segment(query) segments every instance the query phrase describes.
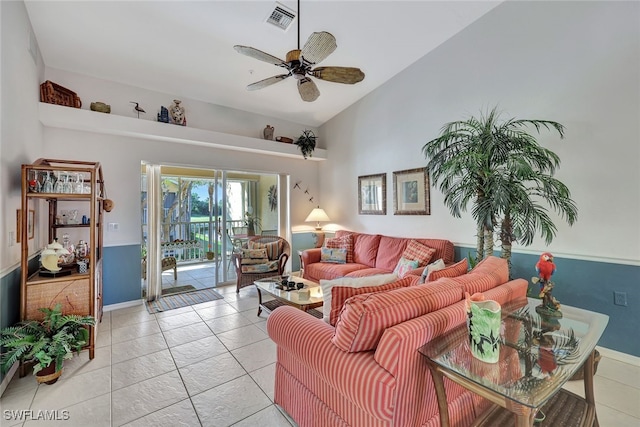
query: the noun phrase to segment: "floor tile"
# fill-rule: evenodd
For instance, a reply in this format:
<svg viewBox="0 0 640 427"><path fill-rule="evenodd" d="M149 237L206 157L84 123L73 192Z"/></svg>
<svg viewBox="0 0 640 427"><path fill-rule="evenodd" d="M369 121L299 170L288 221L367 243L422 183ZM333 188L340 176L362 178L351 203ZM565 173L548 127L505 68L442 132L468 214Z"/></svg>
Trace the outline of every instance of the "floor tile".
<svg viewBox="0 0 640 427"><path fill-rule="evenodd" d="M93 371L68 377L63 373L59 380L53 385L40 385L36 393L31 409L38 410L45 410L62 409L104 394L108 394L111 390L111 367L106 367Z"/></svg>
<svg viewBox="0 0 640 427"><path fill-rule="evenodd" d="M268 314L264 311L262 311L260 316L257 315L257 306L253 309L246 310L239 312L253 323L265 322L268 317Z"/></svg>
<svg viewBox="0 0 640 427"><path fill-rule="evenodd" d="M634 387L640 387L640 366L634 366L630 364L621 362L608 358L603 357L598 366L597 375Z"/></svg>
<svg viewBox="0 0 640 427"><path fill-rule="evenodd" d="M233 425L235 427L252 427L256 426L265 427L292 427L285 416L273 405L272 405L248 417Z"/></svg>
<svg viewBox="0 0 640 427"><path fill-rule="evenodd" d="M112 353L112 363L119 363L123 361L139 357L148 354L156 352L168 347L162 334L155 334L149 336L141 337L135 340L111 345Z"/></svg>
<svg viewBox="0 0 640 427"><path fill-rule="evenodd" d="M169 350L165 349L158 352L153 353L137 358L114 364L112 367L112 390L116 390L166 373L175 370L176 366Z"/></svg>
<svg viewBox="0 0 640 427"><path fill-rule="evenodd" d="M102 328L98 330L98 332L96 336L96 345L95 343L96 348L102 347L106 347L111 346L112 342L111 341L111 331L109 326L109 329Z"/></svg>
<svg viewBox="0 0 640 427"><path fill-rule="evenodd" d="M236 313L225 316L219 317L206 321L206 323L213 332L217 334L242 327L247 326L252 324L252 322L244 316L239 313Z"/></svg>
<svg viewBox="0 0 640 427"><path fill-rule="evenodd" d="M169 347L174 347L189 342L204 338L213 336L213 333L209 327L203 322L197 323L162 332Z"/></svg>
<svg viewBox="0 0 640 427"><path fill-rule="evenodd" d="M248 373L262 390L269 398L273 403L274 399L275 375L276 366L275 362L258 369Z"/></svg>
<svg viewBox="0 0 640 427"><path fill-rule="evenodd" d="M233 350L268 338L267 334L259 328L253 325L247 325L249 326L242 327L218 334L217 335L219 338L229 350Z"/></svg>
<svg viewBox="0 0 640 427"><path fill-rule="evenodd" d="M594 379L596 383L595 395L596 402L616 409L626 414L634 417L640 419L640 388L629 386L597 375Z"/></svg>
<svg viewBox="0 0 640 427"><path fill-rule="evenodd" d="M187 393L178 373L176 370L132 385L112 392L112 404L113 424L117 426L127 423L147 415L153 412L164 408L187 398Z"/></svg>
<svg viewBox="0 0 640 427"><path fill-rule="evenodd" d="M600 427L636 427L640 426L640 418L636 418L624 413L611 408L607 406L596 403L596 411Z"/></svg>
<svg viewBox="0 0 640 427"><path fill-rule="evenodd" d="M194 311L184 313L173 316L159 318L158 321L160 328L164 331L170 330L197 323L202 321L199 315Z"/></svg>
<svg viewBox="0 0 640 427"><path fill-rule="evenodd" d="M204 427L216 427L229 426L250 416L268 407L271 403L268 398L253 381L247 374L231 381L192 397L192 401L201 422Z"/></svg>
<svg viewBox="0 0 640 427"><path fill-rule="evenodd" d="M218 338L214 336L212 336L173 347L170 349L176 365L180 368L220 354L226 353L227 350Z"/></svg>
<svg viewBox="0 0 640 427"><path fill-rule="evenodd" d="M174 316L180 314L188 313L194 311L192 307L193 306L185 306L187 307L182 307L160 312L155 313L156 318L159 319L161 318Z"/></svg>
<svg viewBox="0 0 640 427"><path fill-rule="evenodd" d="M19 419L19 415L14 415L14 413L7 414L3 411L15 411L28 410L31 406L35 396L37 388L37 382L31 375L23 378L28 378L36 384L36 386L30 389L22 388L11 391L11 392L7 389L3 395L0 402L0 406L2 410L0 426L7 427L11 426L20 425L25 421Z"/></svg>
<svg viewBox="0 0 640 427"><path fill-rule="evenodd" d="M246 372L233 356L227 352L183 367L179 369L183 381L190 396L192 396L217 386L246 374Z"/></svg>
<svg viewBox="0 0 640 427"><path fill-rule="evenodd" d="M64 376L68 378L73 375L84 374L84 373L111 366L111 349L108 347L103 347L99 348L96 348L94 354L94 359L89 359L89 351L83 351L78 355L74 354L73 358L65 361L64 366Z"/></svg>
<svg viewBox="0 0 640 427"><path fill-rule="evenodd" d="M192 404L188 398L179 402L149 414L130 423L124 424L127 427L147 427L151 426L156 427L195 426L201 426Z"/></svg>
<svg viewBox="0 0 640 427"><path fill-rule="evenodd" d="M247 345L231 351L233 355L246 370L250 372L276 362L276 346L274 342L267 337L266 339Z"/></svg>
<svg viewBox="0 0 640 427"><path fill-rule="evenodd" d="M111 396L109 392L100 396L83 401L58 411L58 420L44 422L40 420L25 423L24 426L29 427L46 425L47 427L51 426L68 427L83 427L87 426L96 427L109 427L112 425L111 420Z"/></svg>
<svg viewBox="0 0 640 427"><path fill-rule="evenodd" d="M203 308L197 308L195 309L202 319L207 320L213 319L219 317L237 313L237 311L233 307L228 304L221 304Z"/></svg>
<svg viewBox="0 0 640 427"><path fill-rule="evenodd" d="M112 314L111 327L113 329L121 328L130 325L143 322L155 321L155 316L146 311L147 310L141 311L137 310L115 315L117 314Z"/></svg>
<svg viewBox="0 0 640 427"><path fill-rule="evenodd" d="M161 332L157 321L154 319L152 320L133 324L118 328L112 328L111 333L111 340L112 344L128 341L144 336L156 334Z"/></svg>

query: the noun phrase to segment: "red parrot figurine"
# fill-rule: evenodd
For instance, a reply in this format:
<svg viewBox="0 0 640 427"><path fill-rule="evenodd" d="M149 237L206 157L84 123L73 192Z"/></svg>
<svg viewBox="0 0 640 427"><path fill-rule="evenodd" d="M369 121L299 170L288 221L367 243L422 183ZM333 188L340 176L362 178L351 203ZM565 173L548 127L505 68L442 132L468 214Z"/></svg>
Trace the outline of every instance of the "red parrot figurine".
<svg viewBox="0 0 640 427"><path fill-rule="evenodd" d="M554 286L553 282L551 282L551 276L556 272L556 267L553 261L553 255L548 252L543 252L535 266L538 275L539 276L533 279L534 283L540 282L540 290L539 297L542 298L542 305L536 308L539 313L542 312L551 317L561 317L560 308L560 304L552 295L552 290Z"/></svg>
<svg viewBox="0 0 640 427"><path fill-rule="evenodd" d="M542 291L544 284L550 281L551 277L556 271L556 267L553 261L553 255L548 252L544 252L540 257L538 262L536 263L535 268L539 276L541 282L540 286Z"/></svg>

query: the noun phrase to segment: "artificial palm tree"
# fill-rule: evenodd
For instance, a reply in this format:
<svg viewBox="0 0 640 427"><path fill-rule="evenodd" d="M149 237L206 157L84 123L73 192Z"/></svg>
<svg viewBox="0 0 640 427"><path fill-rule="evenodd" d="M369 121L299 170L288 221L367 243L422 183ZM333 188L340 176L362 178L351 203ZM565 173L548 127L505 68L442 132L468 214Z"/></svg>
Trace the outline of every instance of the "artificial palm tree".
<svg viewBox="0 0 640 427"><path fill-rule="evenodd" d="M517 120L513 118L501 122L495 106L490 112L478 118L472 117L463 121L450 122L443 126L440 136L426 143L423 148L424 155L429 160L427 166L433 182L445 196L444 203L455 217L460 217L472 201L471 213L477 224L477 260L493 254L494 241L493 234L499 224L503 258L510 259L512 242L517 241L525 245L531 244L536 232L540 231L547 244L551 243L557 229L540 201L545 202L566 219L569 224L573 224L577 217L577 209L566 186L553 177L560 162L559 157L550 150L542 147L527 130L534 129L538 134L542 128L549 130L555 129L563 139L564 127L557 122L545 120Z"/></svg>

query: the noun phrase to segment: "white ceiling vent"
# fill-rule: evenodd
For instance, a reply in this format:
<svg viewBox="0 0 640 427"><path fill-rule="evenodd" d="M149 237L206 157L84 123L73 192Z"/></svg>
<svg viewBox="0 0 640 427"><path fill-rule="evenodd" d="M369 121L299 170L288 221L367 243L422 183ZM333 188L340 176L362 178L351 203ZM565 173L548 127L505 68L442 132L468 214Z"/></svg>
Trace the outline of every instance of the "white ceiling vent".
<svg viewBox="0 0 640 427"><path fill-rule="evenodd" d="M295 19L296 15L293 11L280 3L276 2L274 9L270 13L266 20L267 23L271 24L284 31L287 31Z"/></svg>

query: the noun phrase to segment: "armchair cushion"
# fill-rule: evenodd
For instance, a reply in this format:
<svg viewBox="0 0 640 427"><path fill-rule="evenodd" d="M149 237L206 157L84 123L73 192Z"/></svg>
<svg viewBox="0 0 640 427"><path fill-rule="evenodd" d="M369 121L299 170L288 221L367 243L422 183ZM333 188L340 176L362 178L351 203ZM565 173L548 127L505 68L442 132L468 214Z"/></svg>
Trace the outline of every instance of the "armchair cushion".
<svg viewBox="0 0 640 427"><path fill-rule="evenodd" d="M241 265L260 264L266 263L270 260L267 257L266 250L262 249L242 249Z"/></svg>
<svg viewBox="0 0 640 427"><path fill-rule="evenodd" d="M461 286L455 282L446 282L453 279L444 278L437 283L427 286L423 285L409 286L419 278L415 276L409 276L397 282L406 282L404 287L390 291L358 295L350 298L346 301L337 321L334 335L331 341L344 352L358 352L374 350L386 329L403 322L439 309L460 301L462 290Z"/></svg>
<svg viewBox="0 0 640 427"><path fill-rule="evenodd" d="M273 260L266 263L256 264L242 265L241 269L243 273L256 273L277 272L278 270L279 264L278 260Z"/></svg>
<svg viewBox="0 0 640 427"><path fill-rule="evenodd" d="M266 255L269 260L275 260L279 258L282 252L282 241L280 240L265 243L261 242L253 241L250 240L247 245L249 249L263 249L266 251Z"/></svg>

